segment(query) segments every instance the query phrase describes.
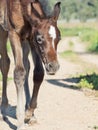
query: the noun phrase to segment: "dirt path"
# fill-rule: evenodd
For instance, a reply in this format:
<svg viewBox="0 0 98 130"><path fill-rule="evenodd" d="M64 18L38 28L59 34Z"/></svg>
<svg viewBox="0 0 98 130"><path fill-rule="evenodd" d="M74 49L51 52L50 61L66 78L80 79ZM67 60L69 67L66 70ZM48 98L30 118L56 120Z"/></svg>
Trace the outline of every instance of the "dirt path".
<svg viewBox="0 0 98 130"><path fill-rule="evenodd" d="M57 52L62 52L66 50L71 50L77 54L81 60L86 61L84 62L88 62L88 65L90 63L96 65L98 68L98 62L97 58L98 60L98 55L96 54L91 54L86 51L86 45L85 44L87 43L82 43L79 38L80 37L66 37L68 38L63 38L62 42L61 40L61 46L59 43L59 51ZM72 42L73 45L72 46L71 48L69 43Z"/></svg>
<svg viewBox="0 0 98 130"><path fill-rule="evenodd" d="M32 126L28 126L25 130L94 130L94 126L98 126L98 100L93 99L95 98L85 96L83 92L70 87L71 85L75 84L73 80L71 79L71 75L74 75L78 73L81 73L82 69L81 70L82 67L78 64L73 63L69 61L59 58L60 64L61 65L60 69L55 76L51 76L45 75L45 79L41 87L38 100L38 107L35 112L36 117L37 119L37 123ZM16 93L15 86L12 79L11 81L8 81L8 91L9 103L14 107L9 107L8 112L9 114L8 119L6 122L2 121L0 121L0 130L16 130L17 120L10 116L15 115L15 114L16 98ZM60 42L59 47L59 52L66 50L68 40L73 40L68 38L65 39ZM78 39L74 38L73 39L75 44L75 48L74 51L78 51L79 54L81 51L85 52L83 47L79 43L77 48L76 44L77 40ZM11 67L9 75L11 78L14 65L13 61L12 63L11 61ZM30 73L30 78L29 78L31 90L32 90L32 73ZM85 60L86 61L85 55L83 55ZM97 61L98 57L96 60Z"/></svg>

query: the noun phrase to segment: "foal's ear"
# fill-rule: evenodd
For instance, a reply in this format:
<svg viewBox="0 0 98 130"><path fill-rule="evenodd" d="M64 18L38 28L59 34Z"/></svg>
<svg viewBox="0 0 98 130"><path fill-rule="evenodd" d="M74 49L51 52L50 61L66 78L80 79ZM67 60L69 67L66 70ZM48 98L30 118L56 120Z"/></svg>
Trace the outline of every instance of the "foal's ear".
<svg viewBox="0 0 98 130"><path fill-rule="evenodd" d="M60 12L60 8L61 10L60 6L61 2L59 2L54 5L54 9L51 19L52 17L52 20L56 22L58 19Z"/></svg>

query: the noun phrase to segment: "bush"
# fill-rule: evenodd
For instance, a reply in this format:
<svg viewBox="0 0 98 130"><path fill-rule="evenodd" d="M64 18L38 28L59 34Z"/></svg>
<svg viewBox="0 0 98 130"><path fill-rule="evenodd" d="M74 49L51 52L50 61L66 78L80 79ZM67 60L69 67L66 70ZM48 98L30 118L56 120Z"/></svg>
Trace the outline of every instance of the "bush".
<svg viewBox="0 0 98 130"><path fill-rule="evenodd" d="M91 36L90 45L88 48L89 51L92 52L97 52L98 54L98 32L96 32Z"/></svg>
<svg viewBox="0 0 98 130"><path fill-rule="evenodd" d="M98 90L98 75L94 73L93 74L89 74L88 76L88 74L83 76L83 75L79 77L78 76L77 86L81 88L88 88L96 90Z"/></svg>

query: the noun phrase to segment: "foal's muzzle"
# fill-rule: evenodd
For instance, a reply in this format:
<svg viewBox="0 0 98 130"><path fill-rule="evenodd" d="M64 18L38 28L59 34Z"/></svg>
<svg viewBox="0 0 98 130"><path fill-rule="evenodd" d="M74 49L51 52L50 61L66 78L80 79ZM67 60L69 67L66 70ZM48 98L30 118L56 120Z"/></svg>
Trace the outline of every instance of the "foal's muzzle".
<svg viewBox="0 0 98 130"><path fill-rule="evenodd" d="M60 66L58 62L50 62L47 64L45 64L46 71L48 75L54 75L56 73Z"/></svg>

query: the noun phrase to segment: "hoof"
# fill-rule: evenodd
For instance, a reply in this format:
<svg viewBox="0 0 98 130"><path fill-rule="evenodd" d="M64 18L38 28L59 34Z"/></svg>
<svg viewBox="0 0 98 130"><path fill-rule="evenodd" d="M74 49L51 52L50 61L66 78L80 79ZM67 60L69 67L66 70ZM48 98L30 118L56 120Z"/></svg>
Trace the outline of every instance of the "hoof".
<svg viewBox="0 0 98 130"><path fill-rule="evenodd" d="M38 122L37 121L37 120L35 116L33 116L29 119L25 119L25 123L29 123L27 124L32 125Z"/></svg>
<svg viewBox="0 0 98 130"><path fill-rule="evenodd" d="M28 109L27 111L26 109L25 116L25 122L27 122L31 119L33 114L33 110Z"/></svg>

